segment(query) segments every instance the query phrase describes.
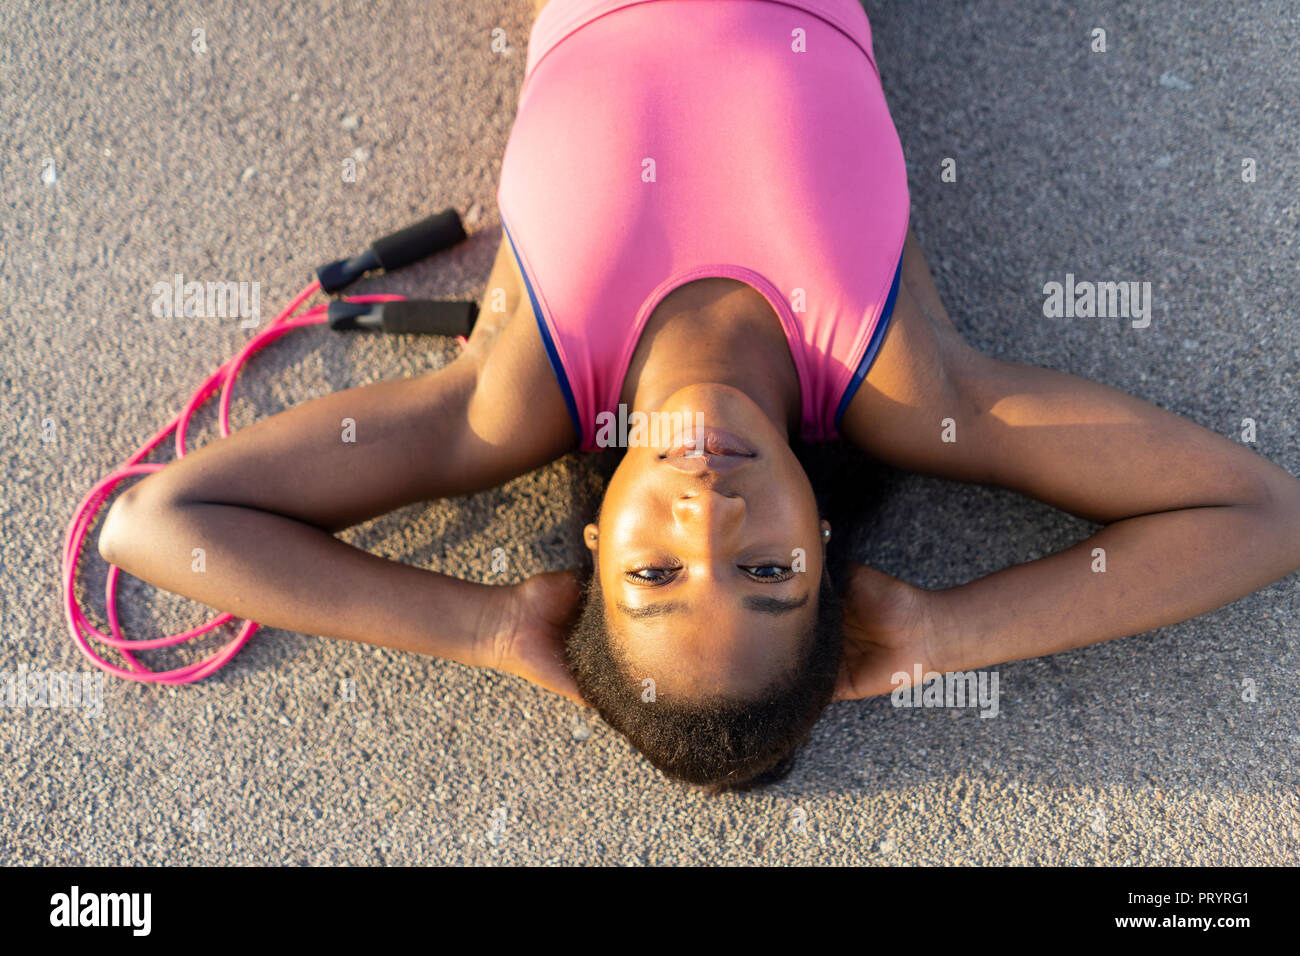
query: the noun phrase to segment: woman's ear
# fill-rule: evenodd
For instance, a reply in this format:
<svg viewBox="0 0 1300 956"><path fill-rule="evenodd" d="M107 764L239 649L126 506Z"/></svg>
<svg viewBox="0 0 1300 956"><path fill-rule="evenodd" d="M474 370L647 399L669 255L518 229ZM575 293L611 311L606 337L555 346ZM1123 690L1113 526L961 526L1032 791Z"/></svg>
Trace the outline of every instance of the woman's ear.
<svg viewBox="0 0 1300 956"><path fill-rule="evenodd" d="M597 546L598 530L596 524L590 523L584 527L583 536L584 542L590 551L595 552Z"/></svg>

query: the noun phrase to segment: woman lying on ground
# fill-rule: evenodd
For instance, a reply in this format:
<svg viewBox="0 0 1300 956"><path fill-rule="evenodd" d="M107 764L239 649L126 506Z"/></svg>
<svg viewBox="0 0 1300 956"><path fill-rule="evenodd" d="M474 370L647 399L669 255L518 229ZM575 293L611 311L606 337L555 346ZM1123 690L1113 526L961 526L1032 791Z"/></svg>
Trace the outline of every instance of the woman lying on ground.
<svg viewBox="0 0 1300 956"><path fill-rule="evenodd" d="M339 392L271 417L197 451L139 482L114 503L99 540L104 558L145 581L267 626L381 645L507 671L592 706L666 774L715 790L750 786L781 776L828 702L891 692L895 673L966 671L1144 632L1213 610L1300 568L1300 482L1256 454L1185 419L1099 383L989 357L967 346L949 319L910 228L905 164L874 65L868 21L854 0L724 0L686 3L553 0L535 23L517 117L504 160L499 195L504 234L468 347L444 370ZM864 566L827 567L828 525L794 447L841 437L883 463L918 473L1012 489L1105 527L1068 550L945 590L925 591ZM627 443L584 540L594 564L587 581L556 571L506 587L472 583L383 559L339 541L334 533L407 504L490 489L568 453ZM669 423L622 436L622 416ZM206 574L190 572L192 548L207 549ZM341 419L354 419L356 443L340 442Z"/></svg>

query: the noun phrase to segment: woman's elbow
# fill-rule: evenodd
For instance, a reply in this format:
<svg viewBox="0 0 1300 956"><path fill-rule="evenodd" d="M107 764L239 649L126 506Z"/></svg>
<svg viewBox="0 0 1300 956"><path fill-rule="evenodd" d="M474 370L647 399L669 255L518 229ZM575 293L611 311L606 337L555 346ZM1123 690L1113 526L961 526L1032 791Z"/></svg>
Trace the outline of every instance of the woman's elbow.
<svg viewBox="0 0 1300 956"><path fill-rule="evenodd" d="M117 497L109 508L98 537L98 551L103 560L110 564L119 565L124 558L131 535L131 527L137 520L134 513L136 508L132 501L132 496L136 489L133 487Z"/></svg>
<svg viewBox="0 0 1300 956"><path fill-rule="evenodd" d="M101 557L110 564L115 565L130 573L150 547L150 542L159 529L166 523L166 512L174 505L155 494L146 480L133 485L114 500L107 513L98 537L98 550Z"/></svg>
<svg viewBox="0 0 1300 956"><path fill-rule="evenodd" d="M1300 479L1290 477L1289 481L1283 482L1278 494L1279 499L1278 510L1280 519L1295 543L1298 555L1300 555Z"/></svg>
<svg viewBox="0 0 1300 956"><path fill-rule="evenodd" d="M1300 569L1300 480L1278 469L1270 469L1261 492L1246 504L1258 518L1256 534L1261 542L1276 541L1278 547L1289 556L1288 563L1293 570Z"/></svg>

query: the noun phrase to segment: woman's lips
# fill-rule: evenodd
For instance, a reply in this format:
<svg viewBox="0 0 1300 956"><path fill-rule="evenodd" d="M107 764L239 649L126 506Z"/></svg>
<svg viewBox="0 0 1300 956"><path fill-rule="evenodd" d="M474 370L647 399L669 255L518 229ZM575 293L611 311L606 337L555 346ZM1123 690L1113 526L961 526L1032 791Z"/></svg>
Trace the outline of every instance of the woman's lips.
<svg viewBox="0 0 1300 956"><path fill-rule="evenodd" d="M676 434L670 445L660 454L659 458L669 458L713 456L752 458L757 456L757 450L743 439L733 433L710 427L699 428L688 426Z"/></svg>
<svg viewBox="0 0 1300 956"><path fill-rule="evenodd" d="M664 457L661 462L669 468L690 475L701 475L707 473L719 475L750 466L753 460L751 456L731 455L716 455L707 453L699 455L689 454Z"/></svg>

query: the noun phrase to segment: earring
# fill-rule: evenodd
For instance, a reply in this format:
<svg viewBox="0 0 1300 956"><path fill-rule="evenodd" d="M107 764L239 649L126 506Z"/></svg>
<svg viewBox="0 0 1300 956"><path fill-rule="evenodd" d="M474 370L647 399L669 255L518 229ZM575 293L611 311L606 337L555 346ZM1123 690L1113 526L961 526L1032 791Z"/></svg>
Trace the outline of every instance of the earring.
<svg viewBox="0 0 1300 956"><path fill-rule="evenodd" d="M831 533L830 529L822 529L822 535L823 541L828 541Z"/></svg>

